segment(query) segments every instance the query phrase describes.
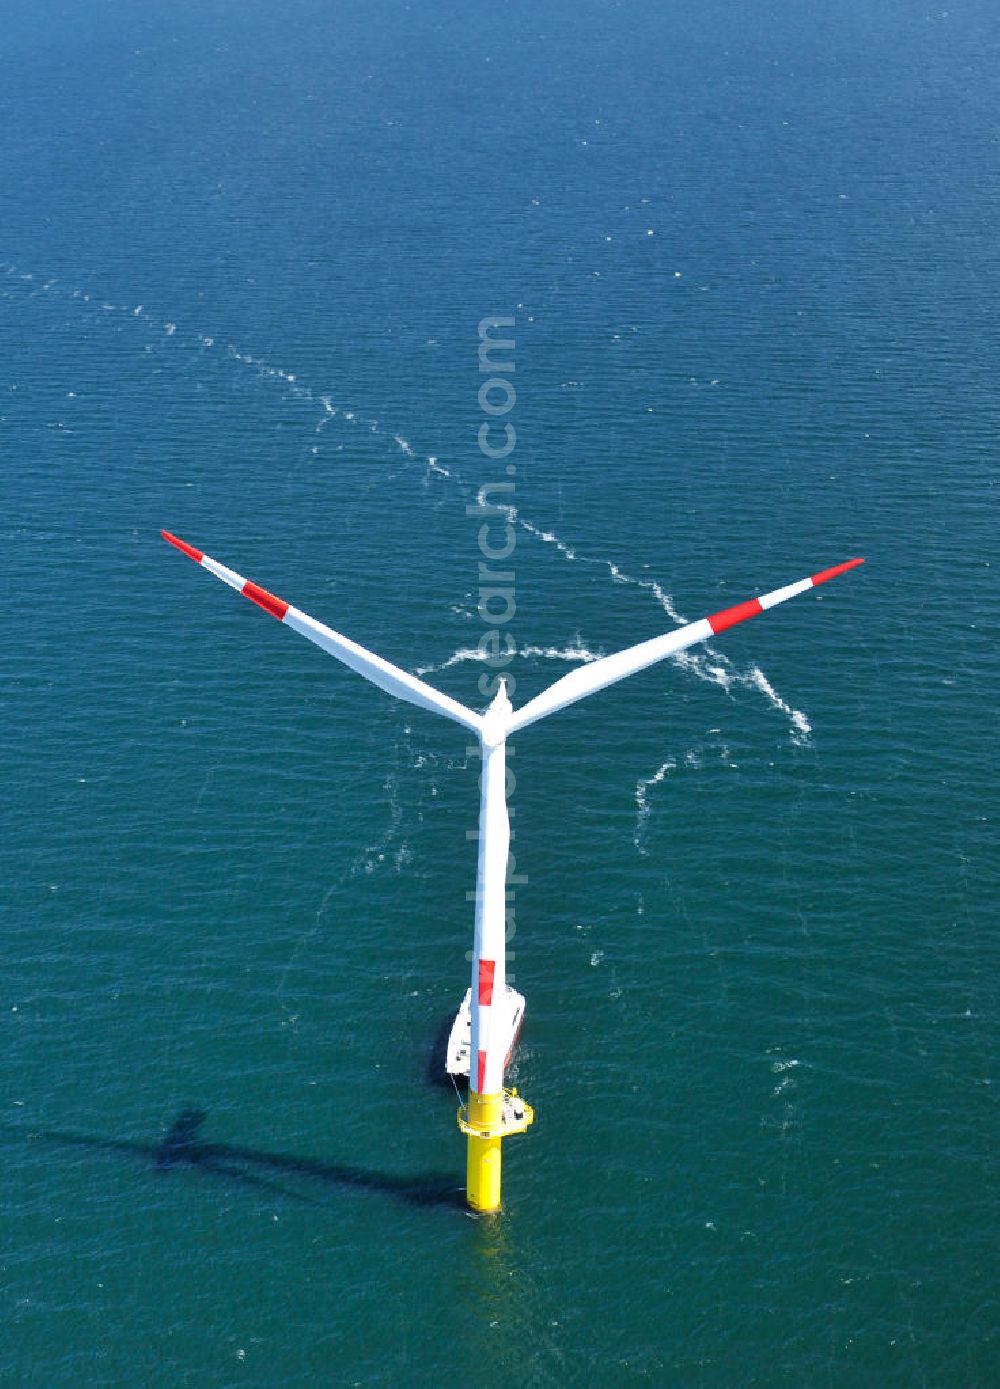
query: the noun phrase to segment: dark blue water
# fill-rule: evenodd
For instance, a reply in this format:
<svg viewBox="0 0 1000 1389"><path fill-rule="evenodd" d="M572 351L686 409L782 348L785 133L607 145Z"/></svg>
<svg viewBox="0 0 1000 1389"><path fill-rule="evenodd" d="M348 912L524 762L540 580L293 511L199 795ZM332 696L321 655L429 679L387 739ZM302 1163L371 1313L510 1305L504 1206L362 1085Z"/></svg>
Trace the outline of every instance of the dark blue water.
<svg viewBox="0 0 1000 1389"><path fill-rule="evenodd" d="M993 1385L997 1329L995 806L997 316L997 17L987 4L806 7L553 4L63 4L8 4L0 37L0 460L4 614L3 1308L0 1371L11 1384L72 1385ZM465 1161L451 1092L427 1082L433 1039L466 985L478 772L460 730L385 697L200 573L157 538L161 525L471 705L480 702L477 488L502 474L477 449L480 319L514 317L517 703L579 662L861 553L866 568L521 734L512 764L517 887L512 969L529 1017L512 1078L539 1112L533 1131L505 1146L505 1212L474 1221L458 1205Z"/></svg>

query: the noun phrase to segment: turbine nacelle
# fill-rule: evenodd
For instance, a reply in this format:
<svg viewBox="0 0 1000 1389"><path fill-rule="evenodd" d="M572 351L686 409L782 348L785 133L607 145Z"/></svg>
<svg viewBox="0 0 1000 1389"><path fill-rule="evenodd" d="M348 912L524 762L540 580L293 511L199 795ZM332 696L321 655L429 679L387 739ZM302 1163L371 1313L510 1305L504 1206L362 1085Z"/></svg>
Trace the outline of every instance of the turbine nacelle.
<svg viewBox="0 0 1000 1389"><path fill-rule="evenodd" d="M513 707L507 693L506 679L501 676L496 694L482 717L482 726L480 734L482 745L486 748L496 747L505 742L509 731Z"/></svg>

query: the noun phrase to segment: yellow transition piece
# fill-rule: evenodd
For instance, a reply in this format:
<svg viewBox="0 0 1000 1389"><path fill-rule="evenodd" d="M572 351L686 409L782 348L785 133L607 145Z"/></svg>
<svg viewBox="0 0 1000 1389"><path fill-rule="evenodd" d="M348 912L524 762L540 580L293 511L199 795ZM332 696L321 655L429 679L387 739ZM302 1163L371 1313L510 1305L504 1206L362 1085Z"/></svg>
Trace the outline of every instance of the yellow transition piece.
<svg viewBox="0 0 1000 1389"><path fill-rule="evenodd" d="M467 1202L472 1209L483 1212L496 1212L501 1206L501 1145L503 1136L524 1131L534 1120L534 1112L517 1095L516 1091L484 1095L470 1092L468 1108L463 1107L458 1114L459 1127L467 1136Z"/></svg>

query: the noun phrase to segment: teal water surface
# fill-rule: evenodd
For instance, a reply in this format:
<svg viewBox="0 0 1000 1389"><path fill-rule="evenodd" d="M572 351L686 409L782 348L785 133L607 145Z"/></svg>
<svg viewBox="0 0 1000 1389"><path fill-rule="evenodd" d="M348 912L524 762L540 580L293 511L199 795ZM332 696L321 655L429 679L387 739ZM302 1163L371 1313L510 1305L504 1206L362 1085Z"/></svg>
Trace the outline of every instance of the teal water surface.
<svg viewBox="0 0 1000 1389"><path fill-rule="evenodd" d="M10 4L1 41L4 212L0 227L0 439L4 601L3 1228L1 1376L28 1386L583 1385L995 1386L997 1347L995 764L998 193L996 15L985 3L926 10L888 0L817 9L583 0L473 8L449 3L44 4ZM161 525L465 702L479 705L477 487L500 474L478 451L478 322L491 313L514 317L517 703L590 654L612 651L859 553L865 568L522 733L514 750L515 920L511 968L529 1011L512 1078L539 1113L532 1132L505 1145L505 1210L495 1221L464 1213L455 1096L428 1073L435 1037L467 984L478 770L461 730L384 696L191 566L157 538Z"/></svg>

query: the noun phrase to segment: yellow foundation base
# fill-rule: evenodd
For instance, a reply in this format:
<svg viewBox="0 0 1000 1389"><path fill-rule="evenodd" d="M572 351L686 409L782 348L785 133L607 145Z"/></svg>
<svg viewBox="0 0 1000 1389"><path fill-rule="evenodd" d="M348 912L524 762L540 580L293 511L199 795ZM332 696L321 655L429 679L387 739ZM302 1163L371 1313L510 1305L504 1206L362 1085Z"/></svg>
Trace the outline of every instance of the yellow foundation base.
<svg viewBox="0 0 1000 1389"><path fill-rule="evenodd" d="M458 1116L459 1127L467 1136L467 1202L472 1209L483 1212L496 1212L501 1206L501 1143L504 1136L523 1131L533 1122L534 1112L512 1091L486 1095L470 1092L468 1108L460 1109Z"/></svg>
<svg viewBox="0 0 1000 1389"><path fill-rule="evenodd" d="M470 1093L468 1113L467 1184L467 1201L472 1209L489 1213L499 1209L501 1202L501 1136L496 1132L502 1125L503 1094L483 1095ZM475 1132L476 1128L491 1133L490 1137L480 1137Z"/></svg>

